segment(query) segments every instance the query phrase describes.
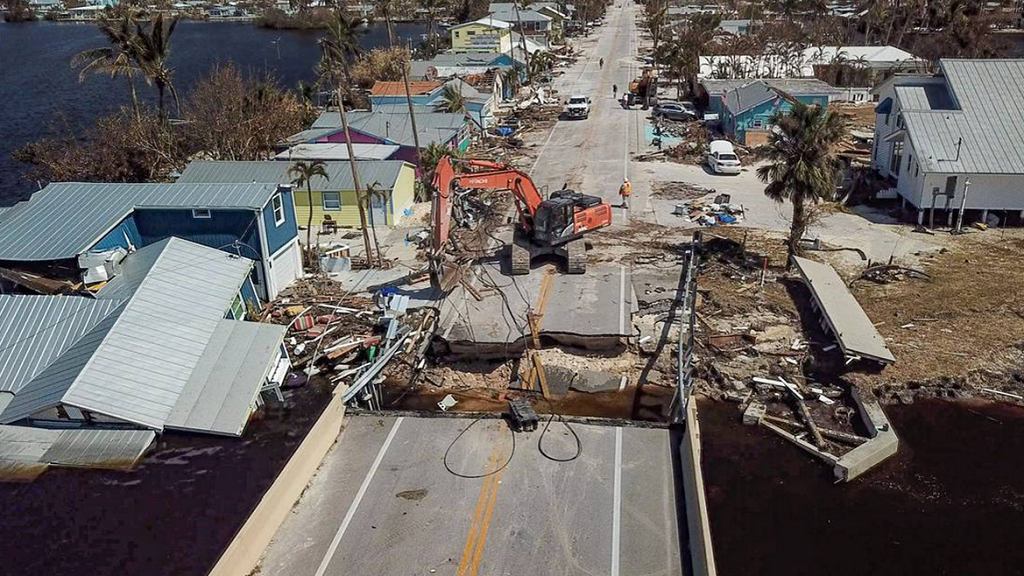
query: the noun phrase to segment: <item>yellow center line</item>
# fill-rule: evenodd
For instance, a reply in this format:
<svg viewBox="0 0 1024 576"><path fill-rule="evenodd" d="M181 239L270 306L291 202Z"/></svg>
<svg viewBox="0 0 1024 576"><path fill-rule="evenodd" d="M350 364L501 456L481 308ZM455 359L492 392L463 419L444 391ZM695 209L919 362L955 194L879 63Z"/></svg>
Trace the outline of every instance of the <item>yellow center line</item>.
<svg viewBox="0 0 1024 576"><path fill-rule="evenodd" d="M485 469L485 474L489 474L484 480L481 488L476 507L472 524L469 532L467 536L458 572L458 576L464 576L471 560L480 522L484 515L485 505L487 503L491 485L495 479L495 475L490 473L495 469L498 455L497 447L496 445L491 454L487 465Z"/></svg>
<svg viewBox="0 0 1024 576"><path fill-rule="evenodd" d="M489 525L496 500L497 493L500 486L503 470L500 470L493 475L494 480L491 485L491 489L487 508L477 541L476 547L469 576L476 576L487 535Z"/></svg>

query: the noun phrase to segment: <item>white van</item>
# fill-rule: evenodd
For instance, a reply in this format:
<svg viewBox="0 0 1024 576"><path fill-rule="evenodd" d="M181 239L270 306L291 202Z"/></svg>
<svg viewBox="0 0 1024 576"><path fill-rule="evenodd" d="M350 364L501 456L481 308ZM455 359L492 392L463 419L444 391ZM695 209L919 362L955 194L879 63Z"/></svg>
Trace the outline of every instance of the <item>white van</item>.
<svg viewBox="0 0 1024 576"><path fill-rule="evenodd" d="M728 141L724 140L715 140L710 143L707 156L707 164L711 171L717 174L739 174L740 170L740 163L732 144Z"/></svg>

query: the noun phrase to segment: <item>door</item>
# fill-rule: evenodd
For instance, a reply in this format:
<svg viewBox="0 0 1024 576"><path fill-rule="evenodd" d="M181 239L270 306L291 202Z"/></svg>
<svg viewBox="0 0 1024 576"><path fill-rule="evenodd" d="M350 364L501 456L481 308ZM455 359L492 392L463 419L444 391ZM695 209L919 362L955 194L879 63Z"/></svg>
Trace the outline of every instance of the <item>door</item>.
<svg viewBox="0 0 1024 576"><path fill-rule="evenodd" d="M274 293L269 297L273 298L281 291L291 285L295 279L302 277L301 256L299 245L297 241L293 241L291 244L272 259L270 273L273 280L272 285Z"/></svg>
<svg viewBox="0 0 1024 576"><path fill-rule="evenodd" d="M385 226L388 224L387 215L387 200L376 195L372 200L371 206L372 216L372 221L375 226Z"/></svg>

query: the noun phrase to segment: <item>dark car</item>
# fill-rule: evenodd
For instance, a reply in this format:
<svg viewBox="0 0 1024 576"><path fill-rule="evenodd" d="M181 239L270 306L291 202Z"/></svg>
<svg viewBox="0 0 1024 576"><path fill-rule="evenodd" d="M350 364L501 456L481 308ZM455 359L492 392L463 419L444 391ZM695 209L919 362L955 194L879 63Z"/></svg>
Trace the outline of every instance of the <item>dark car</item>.
<svg viewBox="0 0 1024 576"><path fill-rule="evenodd" d="M654 117L661 117L673 120L679 120L683 121L696 119L698 115L696 108L690 102L664 102L656 105L653 109L652 113Z"/></svg>

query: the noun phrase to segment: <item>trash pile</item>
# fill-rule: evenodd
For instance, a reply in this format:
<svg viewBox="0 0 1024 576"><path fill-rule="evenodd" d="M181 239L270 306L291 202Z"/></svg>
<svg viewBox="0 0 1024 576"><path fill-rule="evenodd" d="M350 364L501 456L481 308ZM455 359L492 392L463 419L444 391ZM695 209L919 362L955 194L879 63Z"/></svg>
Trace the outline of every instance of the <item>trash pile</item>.
<svg viewBox="0 0 1024 576"><path fill-rule="evenodd" d="M717 192L713 189L710 189L685 182L679 181L657 181L652 184L651 196L675 200L695 200Z"/></svg>
<svg viewBox="0 0 1024 576"><path fill-rule="evenodd" d="M281 387L292 388L304 386L312 379L319 377L333 388L344 383L343 397L346 402L355 400L371 409L383 409L384 401L381 385L385 378L385 369L398 357L407 356L406 364L422 368L423 358L436 325L436 312L431 308L409 310L409 296L401 294L392 288L383 288L371 298L351 295L334 282L322 279L304 279L264 310L264 320L289 327L285 342L294 370Z"/></svg>
<svg viewBox="0 0 1024 576"><path fill-rule="evenodd" d="M709 201L707 197L689 201L675 206L674 214L694 223L704 226L726 225L738 223L744 221L744 209L742 205L731 203L731 198L729 194L719 194Z"/></svg>

